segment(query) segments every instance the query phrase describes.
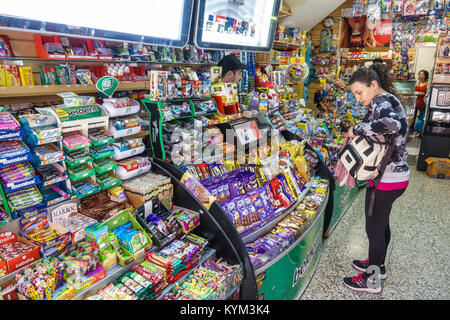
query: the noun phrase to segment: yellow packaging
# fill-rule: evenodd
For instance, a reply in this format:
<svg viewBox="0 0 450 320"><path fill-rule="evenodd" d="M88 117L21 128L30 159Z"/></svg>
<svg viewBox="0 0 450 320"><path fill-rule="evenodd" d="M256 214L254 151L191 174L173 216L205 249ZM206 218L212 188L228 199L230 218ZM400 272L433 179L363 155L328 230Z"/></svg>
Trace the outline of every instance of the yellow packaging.
<svg viewBox="0 0 450 320"><path fill-rule="evenodd" d="M6 79L6 85L9 86L20 86L21 84L19 71L17 66L13 65L7 65L6 67L5 65Z"/></svg>
<svg viewBox="0 0 450 320"><path fill-rule="evenodd" d="M0 65L0 86L5 86L7 85L6 78L6 74L5 67L4 65Z"/></svg>
<svg viewBox="0 0 450 320"><path fill-rule="evenodd" d="M21 80L22 86L34 86L34 81L31 67L19 67L20 78Z"/></svg>
<svg viewBox="0 0 450 320"><path fill-rule="evenodd" d="M310 180L308 173L308 167L306 159L304 156L299 156L295 158L295 161L294 161L298 171L303 179L305 179L308 183Z"/></svg>

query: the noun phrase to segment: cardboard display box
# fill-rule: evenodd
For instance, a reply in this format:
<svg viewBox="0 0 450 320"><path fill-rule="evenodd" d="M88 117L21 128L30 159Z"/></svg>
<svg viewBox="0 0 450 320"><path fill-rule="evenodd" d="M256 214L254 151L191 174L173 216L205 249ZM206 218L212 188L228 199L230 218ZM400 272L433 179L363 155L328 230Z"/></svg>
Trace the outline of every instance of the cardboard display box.
<svg viewBox="0 0 450 320"><path fill-rule="evenodd" d="M8 274L7 266L6 261L5 261L0 258L0 278Z"/></svg>
<svg viewBox="0 0 450 320"><path fill-rule="evenodd" d="M84 240L86 235L85 228L97 222L97 221L87 216L81 214L77 212L77 204L73 202L69 203L66 203L52 209L49 213L51 217L52 222L67 229L71 232L72 240L73 243L78 242ZM82 227L72 229L66 224L72 219L77 217L77 216L81 217L87 224Z"/></svg>
<svg viewBox="0 0 450 320"><path fill-rule="evenodd" d="M428 157L425 161L427 164L426 173L429 177L433 178L442 179L450 179L450 159L446 158L442 158Z"/></svg>
<svg viewBox="0 0 450 320"><path fill-rule="evenodd" d="M40 260L39 247L34 244L30 241L25 238L18 236L11 232L2 232L0 235L0 245L8 243L22 242L27 244L33 248L31 250L16 257L12 259L0 262L0 269L3 269L1 265L4 264L7 268L7 273L11 273L39 259Z"/></svg>
<svg viewBox="0 0 450 320"><path fill-rule="evenodd" d="M25 238L37 245L39 247L43 257L48 257L54 255L59 255L67 250L71 244L71 232L62 226L53 223L48 221L47 215L47 211L45 210L35 210L31 212L25 212L20 221L20 226L21 232ZM28 236L32 231L37 228L50 228L55 230L59 235L57 237L44 242L39 242L35 240Z"/></svg>

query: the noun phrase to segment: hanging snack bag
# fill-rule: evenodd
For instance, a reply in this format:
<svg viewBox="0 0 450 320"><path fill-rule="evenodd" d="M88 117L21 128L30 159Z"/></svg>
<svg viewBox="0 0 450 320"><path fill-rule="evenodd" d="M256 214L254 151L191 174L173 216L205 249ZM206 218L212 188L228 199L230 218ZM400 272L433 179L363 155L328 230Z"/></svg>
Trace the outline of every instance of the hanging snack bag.
<svg viewBox="0 0 450 320"><path fill-rule="evenodd" d="M404 10L403 15L406 16L411 16L415 15L416 10L417 2L416 0L405 0L404 3Z"/></svg>
<svg viewBox="0 0 450 320"><path fill-rule="evenodd" d="M403 15L404 7L404 0L393 0L393 12L394 14L398 14Z"/></svg>

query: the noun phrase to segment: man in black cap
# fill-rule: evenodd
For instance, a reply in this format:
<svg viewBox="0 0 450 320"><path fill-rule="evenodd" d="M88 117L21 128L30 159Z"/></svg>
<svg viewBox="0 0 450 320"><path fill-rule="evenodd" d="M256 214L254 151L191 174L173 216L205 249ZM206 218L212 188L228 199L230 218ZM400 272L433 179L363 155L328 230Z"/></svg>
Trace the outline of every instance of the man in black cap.
<svg viewBox="0 0 450 320"><path fill-rule="evenodd" d="M224 57L219 61L218 66L222 66L222 82L234 82L238 85L242 77L242 69L248 69L248 66L240 62L236 55L231 54Z"/></svg>

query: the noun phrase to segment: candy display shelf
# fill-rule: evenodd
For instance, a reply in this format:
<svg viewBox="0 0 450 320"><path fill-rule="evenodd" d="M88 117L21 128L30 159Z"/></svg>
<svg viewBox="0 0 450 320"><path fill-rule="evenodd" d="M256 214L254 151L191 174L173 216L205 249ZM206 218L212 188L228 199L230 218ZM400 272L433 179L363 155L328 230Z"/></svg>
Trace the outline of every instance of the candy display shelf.
<svg viewBox="0 0 450 320"><path fill-rule="evenodd" d="M48 96L55 95L61 92L73 92L79 94L94 93L98 92L94 84L90 85L77 84L73 85L44 85L26 86L0 87L0 98L8 98L20 96ZM123 90L123 91L130 90L149 90L149 82L147 81L128 82L122 81L124 82L119 82L118 91Z"/></svg>
<svg viewBox="0 0 450 320"><path fill-rule="evenodd" d="M107 156L111 156L112 153L102 156L95 156L94 149L106 145L112 140L112 136L108 139L106 138L97 142L92 143L93 139L88 139L91 141L88 146L84 146L79 150L84 150L86 157L73 162L68 159L65 161L69 167L70 174L69 177L71 181L70 186L74 194L79 198L83 198L89 195L99 192L103 189L107 189L107 186L98 181L96 174L98 174L94 167L93 161L97 161ZM82 119L69 120L61 119L53 108L45 108L46 112L54 115L58 119L58 123L64 135L74 132L78 132L84 137L88 138L93 129L102 130L103 133L108 134L109 117L104 109L100 106L93 106L98 109L100 113L98 113L91 117L88 115ZM73 185L79 186L83 181L94 187L93 189L87 192L80 193ZM119 179L112 185L108 186L108 188L122 183ZM77 174L79 170L85 168L84 172ZM101 171L100 174L104 174L108 171ZM113 170L114 166L110 166L110 170Z"/></svg>
<svg viewBox="0 0 450 320"><path fill-rule="evenodd" d="M110 270L106 270L106 277L85 289L79 292L72 300L82 300L90 295L94 294L105 287L110 283L113 282L126 272L131 270L132 267L138 263L143 261L142 257L141 259L136 260L128 265L124 266L117 265Z"/></svg>
<svg viewBox="0 0 450 320"><path fill-rule="evenodd" d="M273 265L274 265L291 252L296 246L302 242L309 233L315 226L318 222L319 224L322 219L323 221L323 216L328 199L329 194L328 191L325 200L323 201L318 209L314 219L309 225L302 233L302 235L291 245L283 251L274 259L269 262L259 269L255 270L255 274L257 275L261 274Z"/></svg>
<svg viewBox="0 0 450 320"><path fill-rule="evenodd" d="M149 121L150 133L150 140L152 151L152 157L166 160L167 154L163 137L163 123L165 122L176 121L182 119L194 118L207 115L215 115L217 112L217 107L214 99L209 98L207 99L189 99L181 100L181 99L161 101L155 101L147 99L143 99L142 102L150 115ZM198 110L196 106L199 101L210 101L214 109L205 113ZM178 108L187 108L183 113L175 114L174 110Z"/></svg>
<svg viewBox="0 0 450 320"><path fill-rule="evenodd" d="M302 45L294 43L292 43L281 41L275 40L273 43L274 50L275 49L280 48L280 47L284 49L289 48L298 48L302 47Z"/></svg>
<svg viewBox="0 0 450 320"><path fill-rule="evenodd" d="M175 286L183 281L191 274L201 265L216 254L216 250L212 249L206 249L206 251L201 257L195 267L192 268L181 277L175 282L166 287L158 296L155 300L164 300L164 296L171 291L171 289L175 287Z"/></svg>
<svg viewBox="0 0 450 320"><path fill-rule="evenodd" d="M244 236L242 239L245 245L252 242L271 231L278 223L295 209L309 192L309 183L308 183L305 190L303 190L298 200L289 207L283 210L281 214L277 215L275 219L270 220L267 224L263 225L252 233Z"/></svg>
<svg viewBox="0 0 450 320"><path fill-rule="evenodd" d="M79 62L86 63L114 63L137 64L162 65L172 66L170 65L179 66L197 66L195 65L204 66L214 66L217 64L213 62L160 62L156 61L134 60L124 60L119 58L115 58L106 60L82 59L49 59L33 57L0 57L0 61L4 60L7 61L26 61L49 62L56 62L60 63L64 62L73 63Z"/></svg>
<svg viewBox="0 0 450 320"><path fill-rule="evenodd" d="M123 129L116 129L116 123L124 122L136 116L141 109L139 101L133 99L115 100L105 99L101 107L105 110L109 117L109 130L116 142L120 143L129 141L128 149L124 150L119 149L124 145L112 145L113 153L112 158L116 161L121 161L136 156L142 155L145 151L146 148L144 144L132 147L133 139L142 139L142 128L140 124L136 126ZM130 171L119 163L112 173L112 177L117 179L126 180L133 178L150 171L151 166L149 165ZM127 106L120 106L124 104Z"/></svg>

